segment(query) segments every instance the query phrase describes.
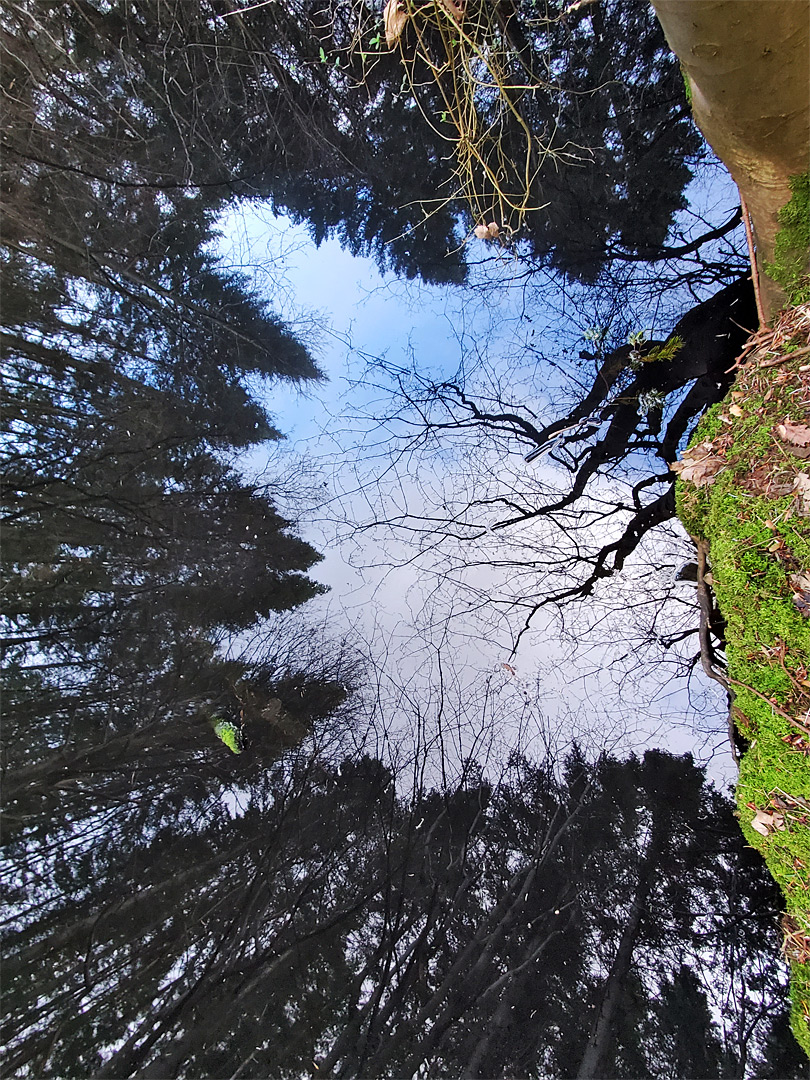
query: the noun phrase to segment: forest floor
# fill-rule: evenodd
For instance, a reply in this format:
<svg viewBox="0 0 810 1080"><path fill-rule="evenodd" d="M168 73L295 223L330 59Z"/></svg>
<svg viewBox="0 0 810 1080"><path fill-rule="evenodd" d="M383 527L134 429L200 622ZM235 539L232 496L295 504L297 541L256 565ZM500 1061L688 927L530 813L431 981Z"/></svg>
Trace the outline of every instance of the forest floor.
<svg viewBox="0 0 810 1080"><path fill-rule="evenodd" d="M731 394L707 413L677 468L679 515L711 565L697 589L704 589L704 667L714 665L706 622L711 620L711 605L716 601L725 623L726 670L716 672L732 693L732 718L746 748L741 757L736 796L741 827L749 843L760 851L785 896L783 951L791 966L792 1024L798 1040L810 1056L810 302L784 312L772 329L760 330L746 345Z"/></svg>

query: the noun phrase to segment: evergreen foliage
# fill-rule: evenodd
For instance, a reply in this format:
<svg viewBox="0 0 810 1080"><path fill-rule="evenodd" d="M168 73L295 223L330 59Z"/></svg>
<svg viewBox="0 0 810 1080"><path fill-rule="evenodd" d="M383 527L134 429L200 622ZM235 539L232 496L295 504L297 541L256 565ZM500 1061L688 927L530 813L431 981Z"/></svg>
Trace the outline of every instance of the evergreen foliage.
<svg viewBox="0 0 810 1080"><path fill-rule="evenodd" d="M277 511L266 489L247 482L235 466L236 453L280 437L256 390L277 379L300 381L321 377L312 355L241 276L223 268L213 254L215 214L238 193L223 180L229 118L211 78L201 81L199 97L186 94L198 75L190 54L176 53L177 72L162 67L181 8L80 2L49 7L21 2L3 16L4 231L0 240L3 363L2 632L6 678L3 757L6 831L39 843L53 814L69 833L91 813L142 822L147 791L156 817L197 789L213 791L231 769L254 773L342 703L348 692L321 663L307 670L280 646L248 664L224 657L233 636L324 591L305 574L321 557ZM251 743L236 762L212 731L217 712ZM308 693L306 704L290 711L275 690L292 682Z"/></svg>
<svg viewBox="0 0 810 1080"><path fill-rule="evenodd" d="M578 1075L596 1033L602 1047L597 1076L738 1076L748 1060L769 1076L774 1036L784 1028L784 973L773 964L775 888L744 847L728 800L710 787L689 759L652 751L642 759L588 761L576 752L562 766L515 757L497 784L471 769L462 787L402 798L388 769L370 757L330 765L306 757L274 765L248 786L235 816L218 800L190 799L181 813L137 831L128 828L41 853L14 886L5 942L6 1068L20 1075L166 1076L297 1076L314 1068L329 1075L396 1077L425 1069L448 1076L490 1076L503 1070L526 1077ZM799 1052L780 1046L782 1077L803 1075Z"/></svg>
<svg viewBox="0 0 810 1080"><path fill-rule="evenodd" d="M60 247L91 274L145 280L166 243L194 246L193 232L233 197L264 200L308 225L316 241L335 234L351 252L373 255L382 267L437 283L463 280L466 256L458 243L470 224L465 199L453 173L454 129L426 53L409 57L409 78L404 80L399 53L380 48L380 11L373 4L257 4L242 12L227 0L188 5L183 0L100 3L84 0L43 10L31 0L21 0L4 22L4 152L14 207L7 225L11 239L33 213L44 219L37 250ZM555 2L497 5L495 23L511 57L513 81L523 88L510 109L484 93L475 104L481 124L507 160L525 138L549 150L532 163L530 201L534 207L523 234L537 260L587 282L614 256L657 258L703 146L685 102L679 70L651 10L627 0L585 7L574 19L561 19ZM215 278L184 279L166 266L164 285L178 302L201 303L211 290L228 292ZM81 210L90 190L102 211L89 228ZM128 242L110 235L127 218Z"/></svg>

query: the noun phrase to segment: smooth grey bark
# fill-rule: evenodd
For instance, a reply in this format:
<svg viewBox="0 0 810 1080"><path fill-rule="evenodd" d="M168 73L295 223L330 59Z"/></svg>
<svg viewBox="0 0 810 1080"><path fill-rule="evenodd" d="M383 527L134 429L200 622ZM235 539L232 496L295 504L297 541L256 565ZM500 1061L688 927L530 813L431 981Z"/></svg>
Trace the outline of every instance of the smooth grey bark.
<svg viewBox="0 0 810 1080"><path fill-rule="evenodd" d="M768 317L785 302L783 291L763 271L765 264L774 260L774 240L779 227L777 213L790 199L789 177L807 172L810 161L810 3L806 0L651 0L670 47L678 57L690 83L694 118L710 145L729 170L747 204L755 231L760 285Z"/></svg>

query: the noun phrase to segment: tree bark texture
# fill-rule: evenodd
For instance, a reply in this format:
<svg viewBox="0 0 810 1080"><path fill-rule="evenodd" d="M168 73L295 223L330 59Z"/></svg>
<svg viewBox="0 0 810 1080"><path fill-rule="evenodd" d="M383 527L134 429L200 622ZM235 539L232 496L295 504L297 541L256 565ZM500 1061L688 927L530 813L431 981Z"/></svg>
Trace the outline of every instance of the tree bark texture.
<svg viewBox="0 0 810 1080"><path fill-rule="evenodd" d="M790 199L789 177L807 172L810 161L810 0L651 0L670 47L678 57L691 85L693 117L711 146L729 170L749 208L756 240L758 274L766 315L772 316L786 301L782 289L763 272L765 264L773 261L778 212Z"/></svg>

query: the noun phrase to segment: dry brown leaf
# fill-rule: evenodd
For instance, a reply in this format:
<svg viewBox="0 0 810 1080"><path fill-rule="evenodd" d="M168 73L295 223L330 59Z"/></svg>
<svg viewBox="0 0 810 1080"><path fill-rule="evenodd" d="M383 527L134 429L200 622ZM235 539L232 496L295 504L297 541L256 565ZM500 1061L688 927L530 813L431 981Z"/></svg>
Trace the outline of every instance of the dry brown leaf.
<svg viewBox="0 0 810 1080"><path fill-rule="evenodd" d="M779 811L773 810L769 810L757 809L755 815L750 824L753 829L765 837L775 831L785 829L785 822L784 817Z"/></svg>
<svg viewBox="0 0 810 1080"><path fill-rule="evenodd" d="M782 423L776 426L775 432L781 441L787 445L787 449L795 456L803 460L810 459L810 425L796 422L787 419Z"/></svg>
<svg viewBox="0 0 810 1080"><path fill-rule="evenodd" d="M672 471L680 475L682 480L693 483L697 486L707 486L714 482L716 475L726 463L714 453L714 446L712 442L707 441L686 450L681 460L671 465Z"/></svg>
<svg viewBox="0 0 810 1080"><path fill-rule="evenodd" d="M388 0L383 13L386 44L389 49L397 43L404 29L408 19L407 12L402 9L400 0Z"/></svg>
<svg viewBox="0 0 810 1080"><path fill-rule="evenodd" d="M793 598L793 602L799 613L805 616L810 616L810 573L803 571L792 573L789 577L789 582L794 591Z"/></svg>
<svg viewBox="0 0 810 1080"><path fill-rule="evenodd" d="M729 406L729 412L733 417L739 418L744 415L743 411L740 406L735 403Z"/></svg>
<svg viewBox="0 0 810 1080"><path fill-rule="evenodd" d="M783 423L777 426L777 433L782 440L801 445L810 445L810 425L793 421L786 419Z"/></svg>
<svg viewBox="0 0 810 1080"><path fill-rule="evenodd" d="M792 732L785 735L781 736L781 740L789 746L792 751L806 755L810 755L810 742L807 741L807 737L799 732Z"/></svg>
<svg viewBox="0 0 810 1080"><path fill-rule="evenodd" d="M796 510L799 515L805 517L810 517L810 474L803 472L799 472L796 476L794 480L792 489L796 495L795 504Z"/></svg>
<svg viewBox="0 0 810 1080"><path fill-rule="evenodd" d="M465 0L459 3L454 2L454 0L440 0L440 4L451 18L456 22L460 24L463 19L465 12Z"/></svg>

